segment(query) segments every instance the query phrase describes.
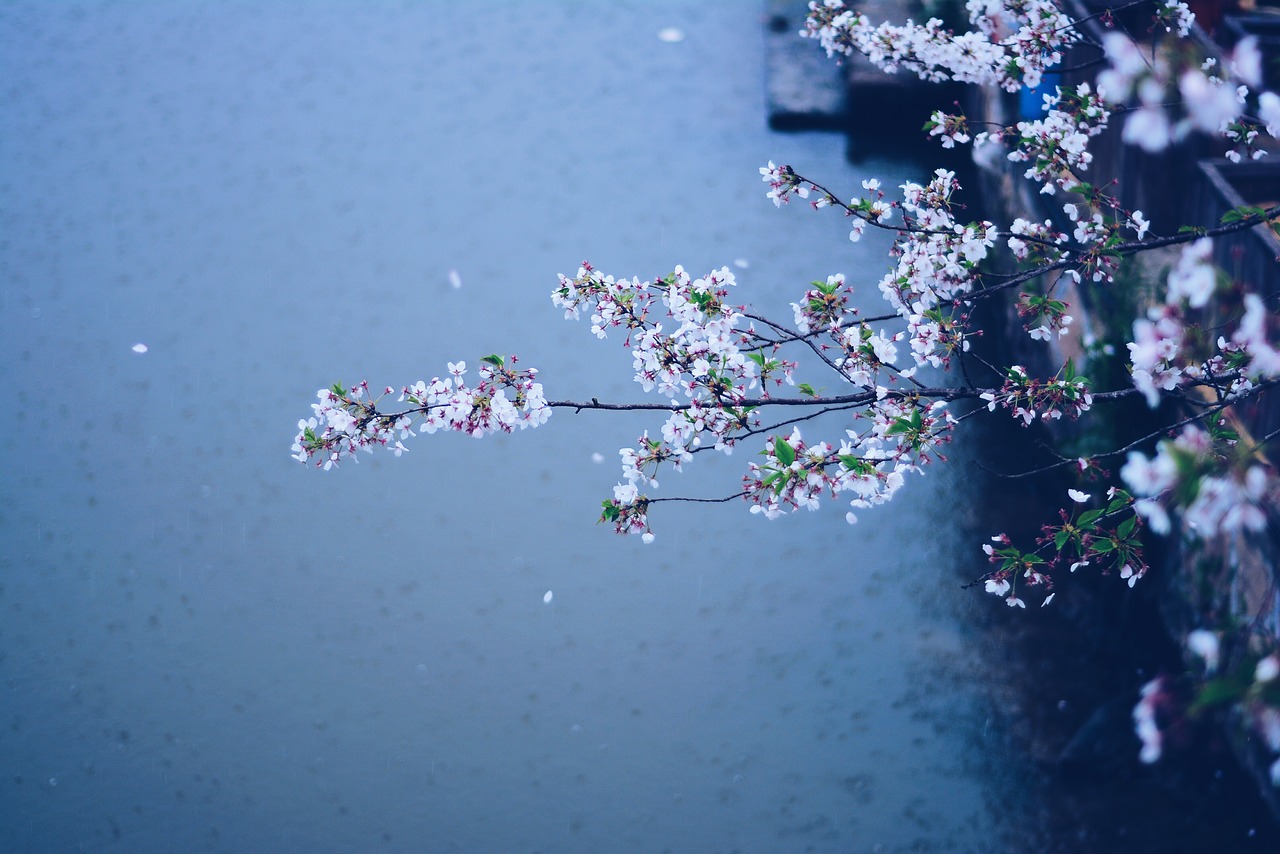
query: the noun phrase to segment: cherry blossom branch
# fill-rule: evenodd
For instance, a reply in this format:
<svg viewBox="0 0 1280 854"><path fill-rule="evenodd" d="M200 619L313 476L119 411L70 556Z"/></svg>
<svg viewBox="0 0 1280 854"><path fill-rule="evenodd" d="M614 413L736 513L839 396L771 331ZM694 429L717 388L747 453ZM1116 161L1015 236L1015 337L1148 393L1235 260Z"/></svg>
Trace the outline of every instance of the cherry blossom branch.
<svg viewBox="0 0 1280 854"><path fill-rule="evenodd" d="M843 378L843 374L838 366L826 356L819 347L814 344L812 338L819 334L815 331L806 335L802 335L763 316L743 310L743 316L764 323L772 329L788 337L784 341L798 341L803 343L829 367Z"/></svg>
<svg viewBox="0 0 1280 854"><path fill-rule="evenodd" d="M857 241L867 225L895 233L894 266L878 284L891 312L862 317L841 274L815 281L796 304L794 328L734 305L728 298L735 277L726 267L695 279L680 269L651 281L607 277L585 263L574 277L561 276L552 300L571 319L588 313L594 336L623 335L641 388L665 398L662 402L547 401L533 370L516 369L516 357L487 356L475 387L464 381L465 363L449 363L450 378L404 387L399 399L410 404L386 413L365 384L321 390L313 418L300 422L294 457L328 467L378 445L405 452L402 440L413 433L452 430L475 435L539 426L557 409L660 412L667 416L659 438L643 434L632 448L620 449L624 478L601 516L619 531L653 537L646 515L650 503L669 500L726 501L741 496L769 519L799 507L815 508L822 494L852 493L854 509L888 501L909 474L935 458L958 422L978 416L981 406L953 417L946 404L973 398L1010 411L1023 422L1084 415L1094 404L1144 396L1152 406L1168 395L1202 410L1171 425L1187 448L1200 449L1195 424L1208 424L1226 405L1269 391L1280 368L1259 297L1245 295L1246 310L1233 330L1224 327L1212 359L1201 363L1184 354L1183 315L1203 305L1214 285L1205 275L1207 238L1249 228L1280 214L1280 204L1265 211L1235 211L1235 221L1165 237L1151 237L1141 212L1124 210L1115 198L1080 181L1092 157L1087 148L1122 104L1107 102L1086 84L1045 97L1045 116L970 136L968 118L935 111L924 129L944 146L1007 144L1009 161L1027 164L1025 176L1045 192L1076 191L1088 202L1065 206L1079 248L1051 222L1016 220L1007 227L956 220L955 175L938 169L925 184L905 183L901 200L887 201L875 178L862 181L865 197L846 202L811 178L771 163L760 170L775 204L816 194L813 207L837 207L853 220L849 239ZM968 310L974 302L1056 273L1110 282L1120 257L1178 244L1186 245L1163 305L1135 321L1130 363L1134 387L1095 393L1069 360L1052 378L1033 378L1023 366L979 362L1003 381L999 387L981 387L970 378L968 339L977 334ZM904 65L926 78L995 84L1011 92L1036 85L1069 46L1092 41L1052 0L970 4L971 38L942 30L938 24L874 27L835 0L813 5L808 31L832 53L864 52L888 70ZM723 450L767 433L764 462L750 464L742 492L724 499L647 498L639 487L655 487L658 468L679 466L704 450ZM1229 135L1248 150L1260 122L1280 125L1280 100L1266 92L1258 98L1259 120L1240 116L1244 96L1196 73L1177 79L1193 127L1214 131L1226 120ZM1169 71L1138 54L1136 65L1124 51L1135 41L1112 33L1101 42L1108 86L1122 100L1144 80L1170 82ZM1064 334L1071 320L1055 279L1019 295L1017 310L1033 340ZM770 388L793 382L796 364L781 357L782 347L799 343L856 391L828 396L800 383L801 397L774 397ZM797 424L852 409L852 424L838 448L802 438ZM920 366L947 367L958 353L963 387L930 388L914 376ZM1009 274L981 270L1000 240L1026 268ZM1158 481L1130 467L1144 497L1137 505L1155 524ZM1157 10L1156 21L1182 32L1191 20L1185 5L1171 0ZM1144 103L1126 116L1126 142L1134 128L1164 106ZM1250 53L1243 47L1233 54L1230 74L1253 77ZM1217 404L1187 396L1195 388L1214 389ZM767 424L760 414L789 410L798 413ZM1031 573L1030 557L1008 553Z"/></svg>
<svg viewBox="0 0 1280 854"><path fill-rule="evenodd" d="M1257 214L1211 228L1195 229L1172 235L1116 245L1107 251L1117 255L1127 256L1162 247L1186 244L1207 237L1215 237L1243 230L1266 223L1280 215L1280 203ZM970 295L970 299L982 299L1032 280L1047 273L1077 266L1081 261L1075 258L1065 258L1015 275L1003 282L976 290Z"/></svg>
<svg viewBox="0 0 1280 854"><path fill-rule="evenodd" d="M1254 390L1240 397L1221 401L1211 404L1203 411L1197 412L1148 433L1118 448L1109 451L1092 453L1087 456L1088 460L1094 461L1116 457L1134 450L1160 437L1168 435L1186 426L1201 423L1241 401L1280 384L1274 381L1257 386ZM1035 476L1069 466L1079 467L1081 458L1062 458L1060 461L1034 469L1015 473L1000 473L982 465L983 470L1002 479L1019 479ZM1271 439L1280 434L1279 428L1257 442L1250 451L1255 451ZM1095 395L1096 400L1103 395Z"/></svg>

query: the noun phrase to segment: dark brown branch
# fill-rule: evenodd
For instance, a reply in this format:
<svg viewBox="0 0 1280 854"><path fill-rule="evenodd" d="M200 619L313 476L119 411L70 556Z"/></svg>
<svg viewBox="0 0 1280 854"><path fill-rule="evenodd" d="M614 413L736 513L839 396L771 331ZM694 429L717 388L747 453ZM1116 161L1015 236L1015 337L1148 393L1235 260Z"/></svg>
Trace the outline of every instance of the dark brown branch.
<svg viewBox="0 0 1280 854"><path fill-rule="evenodd" d="M1109 451L1088 455L1088 459L1105 459L1129 452L1154 439L1187 425L1202 421L1242 401L1280 385L1280 381L1269 381L1257 385L1245 393L1213 404L1202 410L1171 424L1165 425L1119 448ZM1038 475L1077 463L1076 459L1064 458L1058 462L1035 469L1013 474L1006 474L995 472L983 466L983 470L1003 479L1017 479ZM1278 429L1262 439L1254 446L1253 451L1280 433Z"/></svg>

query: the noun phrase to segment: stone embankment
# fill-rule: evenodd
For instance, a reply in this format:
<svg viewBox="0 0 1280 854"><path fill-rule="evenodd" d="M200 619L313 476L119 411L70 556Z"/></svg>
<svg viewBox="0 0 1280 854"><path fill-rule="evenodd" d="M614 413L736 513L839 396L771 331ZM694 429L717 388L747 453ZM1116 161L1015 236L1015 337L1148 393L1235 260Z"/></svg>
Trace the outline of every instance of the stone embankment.
<svg viewBox="0 0 1280 854"><path fill-rule="evenodd" d="M824 54L813 41L796 37L803 30L808 8L808 0L766 0L764 14L766 102L770 127L781 130L827 129L844 130L856 128L859 123L886 120L881 107L893 104L903 97L936 97L936 89L907 74L887 75L863 57L849 58L838 64ZM858 6L872 20L904 20L918 9L918 4L909 0L868 0Z"/></svg>

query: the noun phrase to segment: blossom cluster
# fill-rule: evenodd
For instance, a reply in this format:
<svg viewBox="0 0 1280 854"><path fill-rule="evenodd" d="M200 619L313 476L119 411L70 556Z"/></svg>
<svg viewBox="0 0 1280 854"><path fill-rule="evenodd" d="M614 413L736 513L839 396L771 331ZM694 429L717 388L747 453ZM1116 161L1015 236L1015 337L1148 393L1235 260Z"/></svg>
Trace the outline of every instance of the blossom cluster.
<svg viewBox="0 0 1280 854"><path fill-rule="evenodd" d="M1108 67L1096 78L1099 91L1110 102L1120 104L1135 98L1138 105L1127 114L1121 138L1150 152L1160 151L1194 131L1223 135L1233 144L1227 156L1239 162L1242 152L1255 159L1264 155L1266 151L1254 147L1259 125L1274 137L1280 126L1280 98L1267 91L1257 96L1259 120L1246 117L1251 92L1260 86L1262 75L1261 56L1255 36L1241 39L1221 63L1216 57L1204 58L1197 64L1182 46L1169 46L1164 50L1145 50L1126 34L1114 31L1104 34L1102 44ZM1190 13L1179 10L1178 34L1183 35L1190 24ZM1170 113L1170 104L1178 104L1179 113Z"/></svg>
<svg viewBox="0 0 1280 854"><path fill-rule="evenodd" d="M849 299L853 290L847 286L843 274L835 274L827 278L826 282L813 281L811 288L805 292L800 302L791 304L796 330L803 334L825 329L838 330L845 324L847 314L856 314L856 309L849 309Z"/></svg>
<svg viewBox="0 0 1280 854"><path fill-rule="evenodd" d="M773 161L769 161L765 167L760 167L759 171L764 181L770 185L770 190L765 196L772 200L775 206L780 207L789 201L792 195L806 200L810 193L809 185L787 165L778 166Z"/></svg>
<svg viewBox="0 0 1280 854"><path fill-rule="evenodd" d="M1080 38L1068 17L1050 0L969 0L966 7L975 29L958 35L946 28L942 21L933 17L921 25L910 21L900 25L885 23L874 25L863 15L850 10L842 0L826 0L810 3L810 14L801 35L817 39L830 56L860 53L889 74L904 69L929 82L955 81L1000 87L1012 92L1024 86L1036 88L1045 71L1062 62L1062 51Z"/></svg>
<svg viewBox="0 0 1280 854"><path fill-rule="evenodd" d="M1007 245L1016 260L1022 262L1031 262L1058 261L1062 255L1054 248L1066 242L1067 236L1055 227L1051 221L1033 222L1017 216L1010 227Z"/></svg>
<svg viewBox="0 0 1280 854"><path fill-rule="evenodd" d="M478 437L493 433L540 426L552 415L535 369L516 369L517 358L493 355L485 357L479 370L480 381L473 387L466 384L466 362L448 363L449 376L403 387L397 401L409 404L389 413L379 408L382 398L395 392L389 386L376 396L371 393L367 381L345 389L340 383L318 391L311 418L300 420L292 448L294 458L303 463L313 462L327 470L347 458L358 461L358 452L386 446L398 456L408 450L402 441L420 432L455 431Z"/></svg>
<svg viewBox="0 0 1280 854"><path fill-rule="evenodd" d="M1048 590L1041 604L1048 605L1055 596L1053 572L1063 564L1069 564L1069 573L1091 565L1105 573L1115 571L1131 588L1148 570L1141 554L1140 519L1133 508L1133 497L1121 489L1113 487L1106 491L1106 503L1099 507L1088 507L1094 495L1069 488L1070 508L1059 511L1059 524L1044 526L1033 550L1023 551L1005 534L998 535L982 546L989 562L997 567L984 578L986 592L1002 597L1010 607L1025 607L1025 600L1019 596L1018 585Z"/></svg>
<svg viewBox="0 0 1280 854"><path fill-rule="evenodd" d="M1280 377L1280 351L1273 345L1272 321L1259 295L1246 292L1239 301L1243 311L1229 338L1221 334L1214 338L1203 333L1204 319L1212 316L1205 310L1219 286L1219 274L1212 262L1212 243L1207 237L1185 245L1176 264L1169 273L1164 303L1149 307L1146 317L1133 321L1133 340L1128 345L1133 383L1153 408L1160 403L1162 392L1172 391L1189 382L1220 387L1223 399L1238 398L1257 391L1263 385Z"/></svg>
<svg viewBox="0 0 1280 854"><path fill-rule="evenodd" d="M1023 366L1013 365L1008 368L1003 386L997 391L983 392L979 397L987 402L988 410L993 411L999 406L1006 408L1025 425L1029 425L1037 418L1056 420L1065 415L1070 418L1077 418L1092 407L1093 399L1088 379L1077 375L1072 362L1068 361L1058 377L1044 380L1031 377Z"/></svg>
<svg viewBox="0 0 1280 854"><path fill-rule="evenodd" d="M1065 50L1083 39L1078 26L1053 0L970 0L966 5L972 30L956 34L935 17L922 24L873 24L865 16L848 8L842 0L814 0L802 35L817 40L830 56L862 55L889 74L904 69L931 83L951 80L985 86L998 86L1010 92L1039 88L1046 72L1062 63ZM1255 98L1259 119L1243 119L1251 92L1261 83L1261 56L1254 36L1239 41L1217 74L1216 58L1207 58L1196 64L1185 49L1147 50L1128 33L1112 30L1103 34L1102 47L1107 65L1090 97L1102 125L1106 120L1101 101L1119 105L1135 97L1139 105L1126 116L1122 138L1149 151L1160 151L1195 130L1224 135L1233 143L1233 159L1261 156L1266 152L1253 146L1260 125L1274 137L1280 125L1280 96L1266 91ZM1152 14L1152 29L1173 33L1169 38L1180 39L1189 33L1195 15L1181 0L1166 0ZM936 113L926 128L947 147L968 141L968 129ZM1026 122L1033 135L1059 135L1064 114L1051 110L1042 127ZM1168 104L1180 104L1181 114L1170 116ZM1050 109L1057 96L1047 96ZM1064 153L1082 155L1083 148Z"/></svg>
<svg viewBox="0 0 1280 854"><path fill-rule="evenodd" d="M1142 685L1139 694L1139 700L1132 712L1135 732L1141 743L1139 757L1143 763L1150 764L1158 761L1164 751L1164 736L1160 721L1163 716L1162 709L1170 704L1164 689L1165 680L1160 676Z"/></svg>
<svg viewBox="0 0 1280 854"><path fill-rule="evenodd" d="M1041 193L1053 194L1056 189L1073 190L1081 181L1079 173L1086 171L1094 158L1088 149L1089 141L1107 128L1110 115L1101 98L1087 83L1080 83L1074 91L1064 92L1057 86L1053 94L1043 94L1044 117L1019 121L1011 132L1005 130L997 134L980 134L974 145L986 144L1000 138L1014 145L1006 156L1012 162L1029 164L1024 173L1025 178L1042 185Z"/></svg>
<svg viewBox="0 0 1280 854"><path fill-rule="evenodd" d="M553 304L564 309L566 318L576 319L585 309L591 312L591 332L603 340L612 329L624 330L626 346L631 348L636 380L646 392L655 390L663 396L732 404L769 378L760 372L761 365L739 346L752 341L753 333L738 328L744 315L727 301L735 276L726 266L694 280L678 265L670 276L653 281L615 279L584 264L573 278L561 275L559 287L552 293ZM775 368L782 382L789 376L790 366L779 363Z"/></svg>
<svg viewBox="0 0 1280 854"><path fill-rule="evenodd" d="M1185 425L1174 439L1160 442L1153 457L1132 451L1120 474L1139 499L1134 506L1155 532L1165 534L1171 531L1170 510L1179 511L1187 528L1201 539L1223 533L1265 530L1269 520L1268 511L1280 496L1280 486L1265 465L1233 454L1224 455L1224 445L1229 451L1236 442L1193 425Z"/></svg>
<svg viewBox="0 0 1280 854"><path fill-rule="evenodd" d="M835 448L825 442L806 444L798 427L793 428L789 436L770 437L761 453L765 461L751 464L743 480L744 494L753 512L772 520L793 509L817 510L824 494L834 499L845 493L852 495L846 521L853 525L857 520L856 510L889 502L903 485L906 473L921 472L923 466L940 455L939 447L947 441L955 421L942 400L926 405L908 395L891 395L881 387L876 404L859 418L871 422L864 430L846 430L846 438Z"/></svg>
<svg viewBox="0 0 1280 854"><path fill-rule="evenodd" d="M960 186L953 172L939 168L927 184L906 183L902 185L903 199L901 203L906 227L891 251L897 263L879 282L879 288L892 310L907 322L910 351L916 365L946 366L952 357L969 349L964 323L957 309L973 288L977 267L988 255L999 235L993 223L987 221L963 224L957 221L952 212L952 195Z"/></svg>
<svg viewBox="0 0 1280 854"><path fill-rule="evenodd" d="M749 392L768 398L768 386L792 382L793 362L772 356L772 351L745 321L742 311L727 300L737 279L726 266L694 279L679 266L668 276L651 281L613 278L584 263L573 278L561 275L551 300L572 320L589 311L593 334L604 339L613 329L624 332L624 345L630 347L635 380L645 392L655 392L673 401L659 439L643 433L636 446L620 449L624 481L615 487L613 499L605 502L602 520L612 522L619 533L642 533L648 542L654 538L647 519L648 497L639 491L640 486L658 487L656 475L664 462L679 470L698 448L709 447L730 454L740 434L759 425L759 415L746 402Z"/></svg>
<svg viewBox="0 0 1280 854"><path fill-rule="evenodd" d="M1256 643L1239 643L1227 633L1229 649L1224 649L1224 632L1198 627L1189 633L1185 641L1189 658L1199 672L1187 675L1199 682L1198 689L1188 684L1187 677L1159 676L1142 685L1132 715L1135 731L1141 743L1140 761L1149 764L1159 761L1172 743L1185 739L1186 724L1192 719L1218 707L1233 705L1260 736L1260 746L1269 757L1268 775L1273 786L1280 786L1280 650L1264 646L1259 650Z"/></svg>

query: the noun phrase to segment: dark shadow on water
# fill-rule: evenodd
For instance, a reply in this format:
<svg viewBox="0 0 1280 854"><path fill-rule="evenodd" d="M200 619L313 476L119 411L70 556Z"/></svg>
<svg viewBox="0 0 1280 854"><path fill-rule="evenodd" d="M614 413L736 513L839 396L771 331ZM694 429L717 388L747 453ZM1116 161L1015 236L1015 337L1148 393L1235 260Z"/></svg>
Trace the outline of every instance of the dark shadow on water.
<svg viewBox="0 0 1280 854"><path fill-rule="evenodd" d="M925 91L913 86L887 86L858 92L853 95L842 129L848 133L847 159L856 164L872 159L887 158L916 165L926 174L939 167L960 172L970 167L969 148L944 149L936 137L930 138L922 129L934 109L951 109L960 113L959 101L964 89L955 86L945 87L930 86Z"/></svg>

